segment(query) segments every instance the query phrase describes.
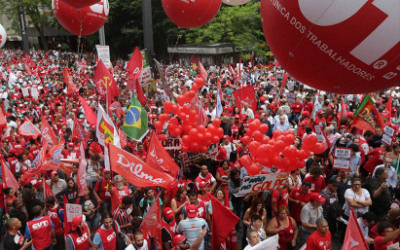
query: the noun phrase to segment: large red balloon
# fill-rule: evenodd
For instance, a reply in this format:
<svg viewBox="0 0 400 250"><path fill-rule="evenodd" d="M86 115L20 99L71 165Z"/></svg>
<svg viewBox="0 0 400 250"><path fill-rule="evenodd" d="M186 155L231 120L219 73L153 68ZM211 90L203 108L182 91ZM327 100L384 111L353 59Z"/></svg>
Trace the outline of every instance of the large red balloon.
<svg viewBox="0 0 400 250"><path fill-rule="evenodd" d="M275 57L287 72L299 81L318 89L322 89L334 93L365 93L381 90L398 84L400 77L400 58L398 54L400 47L398 34L399 26L399 11L400 5L398 1L377 0L373 1L293 0L283 0L277 1L261 0L261 19L264 33L268 44ZM283 33L283 37L275 35Z"/></svg>
<svg viewBox="0 0 400 250"><path fill-rule="evenodd" d="M83 8L82 7L78 13L78 10L64 3L59 0L52 0L52 9L55 16L58 21L64 28L73 33L79 36L85 36L93 33L99 30L105 23L108 17L109 13L109 5L108 0L102 0L93 5Z"/></svg>
<svg viewBox="0 0 400 250"><path fill-rule="evenodd" d="M97 0L60 0L64 3L68 5L77 9L78 9L90 6L97 3L99 1Z"/></svg>
<svg viewBox="0 0 400 250"><path fill-rule="evenodd" d="M194 28L202 26L206 24L212 20L217 13L223 0L162 0L162 4L165 12L170 19L178 26L182 28Z"/></svg>

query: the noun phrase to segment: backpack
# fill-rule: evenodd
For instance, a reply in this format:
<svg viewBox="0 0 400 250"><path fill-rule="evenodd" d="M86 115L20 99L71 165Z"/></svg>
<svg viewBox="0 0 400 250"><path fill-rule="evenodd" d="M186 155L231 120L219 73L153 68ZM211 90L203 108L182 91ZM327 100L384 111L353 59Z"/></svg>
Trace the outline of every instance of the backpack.
<svg viewBox="0 0 400 250"><path fill-rule="evenodd" d="M128 245L126 243L126 238L125 234L122 233L116 230L115 223L115 221L113 221L112 226L113 229L116 234L117 238L116 239L116 249L119 250L124 250Z"/></svg>
<svg viewBox="0 0 400 250"><path fill-rule="evenodd" d="M273 190L271 190L267 192L267 196L265 200L265 207L267 208L271 208L272 200L272 196ZM282 193L280 189L276 190L279 192L279 196L278 203L282 198ZM271 211L271 209L267 209L267 211Z"/></svg>

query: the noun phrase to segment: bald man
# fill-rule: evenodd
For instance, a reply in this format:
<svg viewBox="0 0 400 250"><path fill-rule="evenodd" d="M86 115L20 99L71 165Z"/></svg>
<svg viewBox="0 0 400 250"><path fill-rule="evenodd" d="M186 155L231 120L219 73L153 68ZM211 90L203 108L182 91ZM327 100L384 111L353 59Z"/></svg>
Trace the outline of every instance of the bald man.
<svg viewBox="0 0 400 250"><path fill-rule="evenodd" d="M20 220L16 218L10 218L7 222L6 226L8 229L4 239L4 248L8 250L24 250L28 248L31 244L32 242L29 238L25 238L20 232L19 229L20 229L22 225Z"/></svg>

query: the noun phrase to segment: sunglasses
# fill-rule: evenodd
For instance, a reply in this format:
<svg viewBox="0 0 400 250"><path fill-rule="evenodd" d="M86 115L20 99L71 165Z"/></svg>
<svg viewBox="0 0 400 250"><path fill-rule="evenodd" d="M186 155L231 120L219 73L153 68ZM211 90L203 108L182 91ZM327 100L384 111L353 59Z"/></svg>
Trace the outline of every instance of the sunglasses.
<svg viewBox="0 0 400 250"><path fill-rule="evenodd" d="M184 240L184 241L179 244L187 244L187 239Z"/></svg>

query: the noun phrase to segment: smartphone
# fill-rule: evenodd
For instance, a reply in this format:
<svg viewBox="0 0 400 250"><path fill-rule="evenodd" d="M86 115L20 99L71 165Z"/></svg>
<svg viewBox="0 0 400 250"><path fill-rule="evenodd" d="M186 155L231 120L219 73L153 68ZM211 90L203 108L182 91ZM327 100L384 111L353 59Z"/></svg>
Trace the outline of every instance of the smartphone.
<svg viewBox="0 0 400 250"><path fill-rule="evenodd" d="M207 226L205 225L203 225L202 228L203 229Z"/></svg>

